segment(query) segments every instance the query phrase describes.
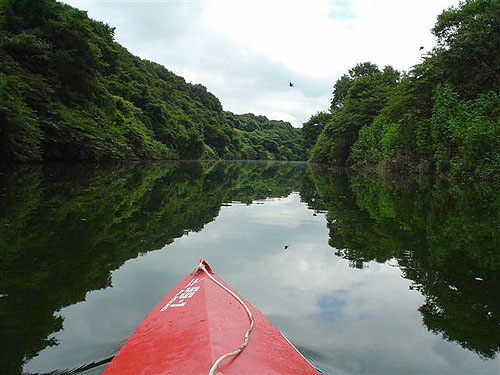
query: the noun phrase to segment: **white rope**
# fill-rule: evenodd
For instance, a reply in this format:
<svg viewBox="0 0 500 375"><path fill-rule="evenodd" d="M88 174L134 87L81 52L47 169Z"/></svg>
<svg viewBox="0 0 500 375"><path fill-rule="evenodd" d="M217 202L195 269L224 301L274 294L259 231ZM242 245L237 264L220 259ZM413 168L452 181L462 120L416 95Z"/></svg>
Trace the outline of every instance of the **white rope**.
<svg viewBox="0 0 500 375"><path fill-rule="evenodd" d="M246 332L244 336L244 340L241 346L235 350L222 355L215 361L209 371L208 375L214 375L217 369L221 362L230 357L238 355L240 353L248 346L249 336L252 331L254 327L254 321L253 316L250 310L244 302L232 291L226 287L212 276L207 270L202 262L200 262L199 265L194 268L192 273L196 273L198 270L202 270L209 278L222 288L233 296L244 308L247 314L250 321L250 325Z"/></svg>

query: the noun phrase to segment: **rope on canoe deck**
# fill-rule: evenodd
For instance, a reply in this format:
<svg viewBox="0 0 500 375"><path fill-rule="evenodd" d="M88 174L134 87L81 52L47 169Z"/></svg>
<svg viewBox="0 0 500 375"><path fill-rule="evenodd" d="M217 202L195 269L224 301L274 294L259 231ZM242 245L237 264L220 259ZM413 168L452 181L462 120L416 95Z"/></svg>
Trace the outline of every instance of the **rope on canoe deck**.
<svg viewBox="0 0 500 375"><path fill-rule="evenodd" d="M193 269L192 273L196 273L198 270L202 270L208 277L223 289L230 294L242 305L246 312L248 316L250 323L249 327L244 335L244 339L242 345L235 350L222 355L214 362L209 371L208 375L214 375L217 369L221 362L230 357L235 356L239 354L247 347L250 335L254 327L254 319L252 314L248 306L244 303L242 299L212 276L207 270L202 262L201 262Z"/></svg>

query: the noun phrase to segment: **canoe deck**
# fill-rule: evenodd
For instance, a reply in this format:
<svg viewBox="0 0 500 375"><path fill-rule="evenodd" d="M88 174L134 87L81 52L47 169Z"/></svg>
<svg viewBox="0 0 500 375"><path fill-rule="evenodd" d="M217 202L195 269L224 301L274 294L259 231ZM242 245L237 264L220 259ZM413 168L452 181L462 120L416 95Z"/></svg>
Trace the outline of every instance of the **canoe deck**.
<svg viewBox="0 0 500 375"><path fill-rule="evenodd" d="M195 274L190 274L162 299L140 324L105 370L104 375L133 374L155 375L162 374L208 374L213 363L223 354L234 350L242 344L244 335L249 325L249 318L243 307L236 299L210 279L203 271L198 269ZM258 374L274 374L299 375L319 374L273 325L263 315L260 311L240 296L253 314L255 326L250 336L248 345L243 352L222 362L217 369L217 374L229 375ZM215 275L206 262L202 261L207 271L226 287L231 288Z"/></svg>

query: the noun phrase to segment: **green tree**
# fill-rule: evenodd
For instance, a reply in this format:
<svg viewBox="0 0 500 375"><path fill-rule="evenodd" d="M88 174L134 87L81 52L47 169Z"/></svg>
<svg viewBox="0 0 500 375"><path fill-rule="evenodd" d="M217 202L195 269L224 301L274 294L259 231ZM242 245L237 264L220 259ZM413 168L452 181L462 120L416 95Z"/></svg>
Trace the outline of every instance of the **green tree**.
<svg viewBox="0 0 500 375"><path fill-rule="evenodd" d="M321 133L331 116L331 114L324 112L318 112L318 113L310 117L308 121L303 124L302 129L302 135L304 139L304 146L308 152L313 146L316 142L319 135Z"/></svg>
<svg viewBox="0 0 500 375"><path fill-rule="evenodd" d="M451 7L438 16L437 22L432 30L438 41L439 48L436 52L442 61L447 74L447 79L460 93L464 97L470 99L480 93L492 90L496 91L500 90L500 26L500 2L496 0L468 0L460 3L459 7Z"/></svg>
<svg viewBox="0 0 500 375"><path fill-rule="evenodd" d="M439 16L433 30L439 46L424 56L422 61L401 77L399 73L389 66L376 73L372 64L359 64L338 80L335 86L331 110L333 114L312 150L311 156L313 161L341 164L348 160L351 164L375 166L420 177L431 174L444 178L458 178L470 181L484 181L497 182L500 175L500 165L498 161L498 123L500 80L500 2L490 0L468 0L446 10ZM376 80L377 75L383 75L382 79Z"/></svg>
<svg viewBox="0 0 500 375"><path fill-rule="evenodd" d="M359 63L348 71L348 74L345 74L338 79L335 84L334 87L332 99L331 101L330 112L334 113L341 109L348 94L350 89L355 81L359 78L373 75L379 71L378 66L370 62L365 62L363 63Z"/></svg>
<svg viewBox="0 0 500 375"><path fill-rule="evenodd" d="M367 63L357 65L348 72L352 80L351 85L340 109L335 112L324 128L311 152L311 160L317 162L325 162L340 165L344 165L348 160L351 147L357 139L359 130L363 127L369 125L378 113L385 105L391 90L399 83L399 73L392 68L387 66L382 72L373 64ZM341 77L338 82L345 80Z"/></svg>
<svg viewBox="0 0 500 375"><path fill-rule="evenodd" d="M0 96L3 100L0 104L0 162L59 160L106 160L180 158L228 158L305 159L299 130L287 123L269 120L263 116L234 115L224 111L219 100L202 85L188 83L159 64L136 57L114 41L114 28L90 19L86 13L53 0L1 0L0 5Z"/></svg>

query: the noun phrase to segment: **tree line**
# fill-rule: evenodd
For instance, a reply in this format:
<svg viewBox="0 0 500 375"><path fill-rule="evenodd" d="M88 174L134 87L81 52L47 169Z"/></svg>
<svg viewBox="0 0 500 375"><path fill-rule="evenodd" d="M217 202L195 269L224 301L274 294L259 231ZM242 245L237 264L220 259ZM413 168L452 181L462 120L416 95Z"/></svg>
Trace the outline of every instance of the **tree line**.
<svg viewBox="0 0 500 375"><path fill-rule="evenodd" d="M401 171L417 176L432 175L447 178L460 178L469 181L500 181L500 2L496 0L464 0L458 6L446 9L438 17L432 32L437 37L437 46L423 56L422 61L407 72L400 72L389 66L381 68L370 62L359 63L336 81L329 111L315 114L303 125L304 143L311 161L335 165L377 168Z"/></svg>
<svg viewBox="0 0 500 375"><path fill-rule="evenodd" d="M304 159L301 131L282 121L272 121L263 116L233 114L224 110L219 100L202 85L189 83L160 65L134 56L114 40L114 29L107 24L89 19L87 13L53 0L0 0L0 142L0 162L16 162L62 160L95 161L129 159L261 159L294 160Z"/></svg>

